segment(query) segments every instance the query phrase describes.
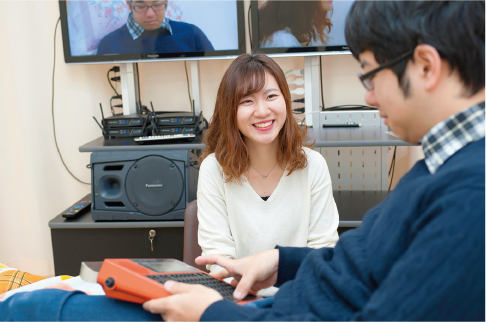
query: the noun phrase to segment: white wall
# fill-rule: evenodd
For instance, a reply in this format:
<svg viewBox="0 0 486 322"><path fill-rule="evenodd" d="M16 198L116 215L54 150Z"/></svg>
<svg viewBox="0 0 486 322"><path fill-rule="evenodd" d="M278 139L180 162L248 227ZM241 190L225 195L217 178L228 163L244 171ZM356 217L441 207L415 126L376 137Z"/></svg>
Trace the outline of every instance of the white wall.
<svg viewBox="0 0 486 322"><path fill-rule="evenodd" d="M55 146L52 125L51 103L54 27L59 15L58 1L0 1L0 105L3 129L0 142L0 262L40 275L54 275L50 234L48 222L66 208L90 192L90 187L75 180L63 166ZM79 153L78 147L99 137L101 133L91 116L100 117L99 103L103 103L105 115L110 115L109 102L112 92L105 77L112 64L92 65L65 65L63 58L61 33L59 28L56 39L56 59L54 112L58 144L65 162L72 173L82 181L89 182L90 173L86 166L89 162L89 153ZM182 61L139 64L142 102L153 102L157 110L189 110L186 80ZM364 90L356 77L360 67L351 55L341 56L323 56L324 93L326 106L354 103L363 103ZM209 119L212 115L216 94L222 75L232 61L226 60L200 61L202 111ZM394 181L410 168L418 157L408 152L411 148L405 147L398 150L397 170ZM303 57L275 59L284 71L303 67Z"/></svg>

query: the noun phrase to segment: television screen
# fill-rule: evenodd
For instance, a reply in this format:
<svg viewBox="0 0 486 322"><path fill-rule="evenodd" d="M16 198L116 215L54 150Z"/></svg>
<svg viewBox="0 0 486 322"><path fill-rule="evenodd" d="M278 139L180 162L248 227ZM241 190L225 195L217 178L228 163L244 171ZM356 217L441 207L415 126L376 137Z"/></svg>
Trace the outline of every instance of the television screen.
<svg viewBox="0 0 486 322"><path fill-rule="evenodd" d="M309 1L261 0L254 0L251 5L252 13L252 47L261 52L268 54L324 54L332 52L349 51L344 36L345 20L350 8L354 1L313 0Z"/></svg>
<svg viewBox="0 0 486 322"><path fill-rule="evenodd" d="M60 7L65 59L66 63L129 62L149 60L167 60L232 56L245 52L243 2L235 0L231 1L143 0L68 0L60 0Z"/></svg>

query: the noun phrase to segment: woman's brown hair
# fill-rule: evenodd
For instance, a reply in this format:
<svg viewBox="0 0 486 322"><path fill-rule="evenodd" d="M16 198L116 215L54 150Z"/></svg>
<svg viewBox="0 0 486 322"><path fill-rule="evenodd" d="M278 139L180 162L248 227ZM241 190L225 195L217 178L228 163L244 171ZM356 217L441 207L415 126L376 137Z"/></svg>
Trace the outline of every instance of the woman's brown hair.
<svg viewBox="0 0 486 322"><path fill-rule="evenodd" d="M234 60L225 73L218 90L214 113L208 129L204 138L206 148L201 158L201 162L210 154L215 153L216 158L222 168L226 182L232 182L241 183L242 176L249 168L250 162L247 148L242 135L237 126L237 112L239 104L244 97L261 91L265 85L265 76L266 72L274 77L283 95L286 106L286 120L278 135L278 146L277 161L280 166L287 169L289 176L293 171L305 168L308 164L302 146L311 147L310 139L305 128L300 128L292 114L290 92L283 71L274 61L265 55L255 54L242 54Z"/></svg>
<svg viewBox="0 0 486 322"><path fill-rule="evenodd" d="M260 44L264 43L267 39L271 41L274 33L288 27L300 43L314 40L326 44L329 38L327 34L330 32L332 25L329 15L330 11L326 11L322 6L321 1L285 1L279 0L275 1L269 0L262 5L259 11L259 30Z"/></svg>

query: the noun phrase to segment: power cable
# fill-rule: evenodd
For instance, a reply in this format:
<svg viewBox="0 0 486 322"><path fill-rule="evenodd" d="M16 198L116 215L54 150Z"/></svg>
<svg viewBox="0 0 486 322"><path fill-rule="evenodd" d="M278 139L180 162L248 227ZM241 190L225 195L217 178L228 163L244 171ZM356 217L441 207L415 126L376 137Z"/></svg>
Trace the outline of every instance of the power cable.
<svg viewBox="0 0 486 322"><path fill-rule="evenodd" d="M139 72L138 63L135 63L136 68L137 72L137 84L138 90L139 102L141 106L141 101L140 99L141 95L140 88L140 76Z"/></svg>
<svg viewBox="0 0 486 322"><path fill-rule="evenodd" d="M322 70L322 64L321 57L319 54L319 63L320 81L320 90L322 105L322 111L326 110L325 109L324 99L323 92L323 87Z"/></svg>
<svg viewBox="0 0 486 322"><path fill-rule="evenodd" d="M113 85L111 81L115 81L115 83L116 87L118 87L118 80L116 80L121 78L116 76L116 73L120 71L120 68L117 66L115 66L108 70L107 75L108 81L110 85L114 91L114 95L110 98L110 109L112 113L112 116L124 114L122 113L116 113L114 108L117 107L121 107L122 109L123 105L122 104L114 105L113 104L112 100L115 99L120 99L123 97L119 94L118 94L117 90ZM109 76L109 72L113 72L115 77L111 78Z"/></svg>
<svg viewBox="0 0 486 322"><path fill-rule="evenodd" d="M190 92L189 80L187 66L187 61L184 61L184 64L186 76L187 83L188 95L190 103L191 109L192 111L192 98Z"/></svg>
<svg viewBox="0 0 486 322"><path fill-rule="evenodd" d="M326 111L335 110L345 110L343 111L350 110L377 110L377 108L375 107L365 105L357 104L347 104L343 105L339 105L330 107L326 109Z"/></svg>
<svg viewBox="0 0 486 322"><path fill-rule="evenodd" d="M57 141L55 128L54 107L54 83L56 55L56 40L57 28L60 21L60 16L56 24L55 28L54 37L54 59L53 64L52 85L52 92L51 107L52 111L53 129L55 145L61 160L63 164L66 169L71 175L72 177L78 181L83 184L90 185L90 183L87 183L82 181L75 176L74 175L68 168L65 163L62 157Z"/></svg>
<svg viewBox="0 0 486 322"><path fill-rule="evenodd" d="M251 2L248 9L248 11L247 18L249 34L250 48L251 51L253 51L252 38L252 33L250 17L251 7Z"/></svg>
<svg viewBox="0 0 486 322"><path fill-rule="evenodd" d="M391 173L391 178L390 183L388 189L389 192L391 189L392 184L395 170L396 158L396 154L397 146L395 146L393 155L392 160L390 166L390 168L388 172L388 175L389 177Z"/></svg>
<svg viewBox="0 0 486 322"><path fill-rule="evenodd" d="M110 85L114 91L116 95L119 95L114 86L112 85L111 80L109 76L110 71L114 71L113 68L109 70L108 70L107 74L107 78ZM116 77L116 72L115 75Z"/></svg>

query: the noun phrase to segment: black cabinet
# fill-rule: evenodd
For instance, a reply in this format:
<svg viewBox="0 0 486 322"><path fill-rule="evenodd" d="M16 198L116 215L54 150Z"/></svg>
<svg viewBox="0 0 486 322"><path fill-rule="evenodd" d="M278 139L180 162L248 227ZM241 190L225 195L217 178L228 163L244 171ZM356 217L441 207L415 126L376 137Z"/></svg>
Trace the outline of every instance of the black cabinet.
<svg viewBox="0 0 486 322"><path fill-rule="evenodd" d="M161 227L152 229L157 231L153 241L153 252L148 238L150 229L146 228L104 229L51 229L51 235L54 255L55 275L79 275L80 263L83 261L101 261L107 258L175 258L182 261L183 247L183 227L172 227L166 228Z"/></svg>
<svg viewBox="0 0 486 322"><path fill-rule="evenodd" d="M173 258L183 260L184 221L129 221L107 222L93 221L90 210L75 219L65 219L60 214L48 223L51 230L55 270L55 275L78 275L81 261L101 261L107 258ZM388 193L383 191L358 191L354 192L346 191L334 191L333 193L340 216L338 232L340 236L348 230L358 227L366 211L373 207L385 199ZM155 231L152 250L149 238L151 229ZM90 200L92 195L87 195L82 200Z"/></svg>
<svg viewBox="0 0 486 322"><path fill-rule="evenodd" d="M183 240L184 230L182 221L126 222L94 222L91 217L91 212L89 211L75 219L66 219L59 215L48 223L51 230L55 270L55 275L79 275L81 261L101 261L107 258L173 258L183 260ZM151 229L156 232L153 240L153 251L149 238ZM83 200L89 200L91 195L87 195Z"/></svg>

